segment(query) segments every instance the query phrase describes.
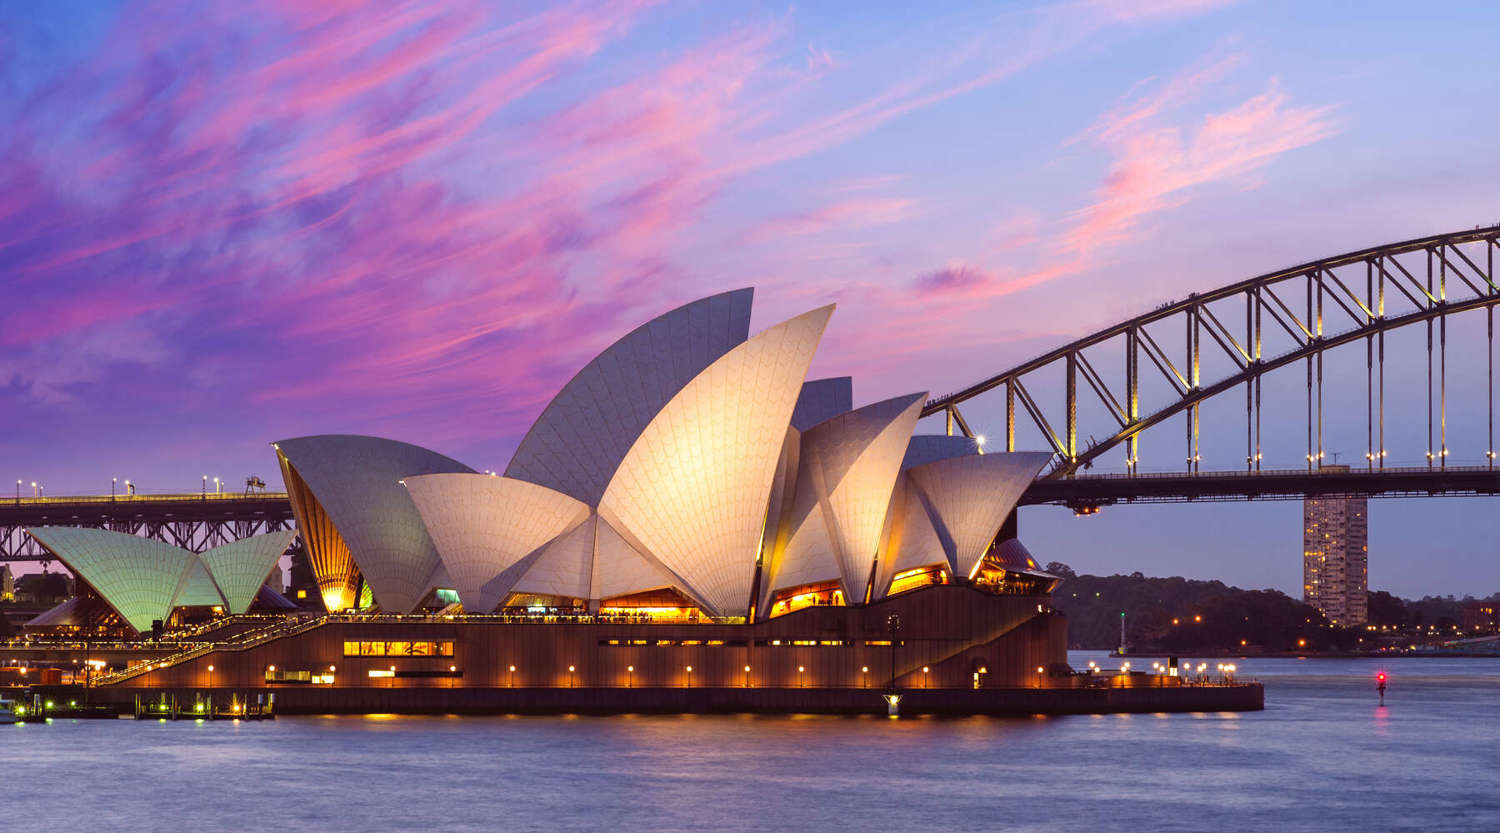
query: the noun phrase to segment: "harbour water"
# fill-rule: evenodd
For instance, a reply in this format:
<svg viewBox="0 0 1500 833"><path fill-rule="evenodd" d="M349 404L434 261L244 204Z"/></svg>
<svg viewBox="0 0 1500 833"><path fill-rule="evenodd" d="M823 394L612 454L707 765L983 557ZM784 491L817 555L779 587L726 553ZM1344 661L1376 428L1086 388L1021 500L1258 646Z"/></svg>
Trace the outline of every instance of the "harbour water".
<svg viewBox="0 0 1500 833"><path fill-rule="evenodd" d="M877 830L887 831L1176 830L1354 831L1500 829L1500 659L1235 659L1241 675L1266 682L1265 712L965 719L699 716L427 718L370 717L284 718L264 723L87 721L0 727L0 803L17 830L94 829L115 831L232 830L658 831ZM1074 652L1073 664L1116 665L1102 653ZM1376 670L1390 674L1385 707L1376 706ZM1150 667L1150 657L1131 659L1134 668Z"/></svg>

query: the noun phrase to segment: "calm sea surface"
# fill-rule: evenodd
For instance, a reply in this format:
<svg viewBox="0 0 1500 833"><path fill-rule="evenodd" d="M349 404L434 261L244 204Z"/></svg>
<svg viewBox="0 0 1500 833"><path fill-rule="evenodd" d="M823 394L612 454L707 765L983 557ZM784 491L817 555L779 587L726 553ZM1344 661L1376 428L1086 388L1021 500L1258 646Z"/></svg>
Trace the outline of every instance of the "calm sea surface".
<svg viewBox="0 0 1500 833"><path fill-rule="evenodd" d="M1500 659L1302 660L1239 660L1240 673L1266 682L1265 712L1001 719L767 717L473 718L284 718L264 723L55 722L49 725L0 726L0 830L25 830L531 831L1034 830L1262 830L1273 831L1500 830ZM1386 707L1376 707L1374 675L1381 667L1391 675ZM1074 652L1075 667L1094 659L1113 666L1102 654Z"/></svg>

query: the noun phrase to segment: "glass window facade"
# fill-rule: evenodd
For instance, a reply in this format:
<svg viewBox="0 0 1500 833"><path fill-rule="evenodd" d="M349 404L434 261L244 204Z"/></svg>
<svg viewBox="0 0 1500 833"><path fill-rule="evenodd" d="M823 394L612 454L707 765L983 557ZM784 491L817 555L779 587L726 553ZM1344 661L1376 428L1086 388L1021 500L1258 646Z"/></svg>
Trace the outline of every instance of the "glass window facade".
<svg viewBox="0 0 1500 833"><path fill-rule="evenodd" d="M342 654L346 657L399 657L408 656L431 657L453 657L455 644L451 641L415 641L393 640L391 641L344 641Z"/></svg>

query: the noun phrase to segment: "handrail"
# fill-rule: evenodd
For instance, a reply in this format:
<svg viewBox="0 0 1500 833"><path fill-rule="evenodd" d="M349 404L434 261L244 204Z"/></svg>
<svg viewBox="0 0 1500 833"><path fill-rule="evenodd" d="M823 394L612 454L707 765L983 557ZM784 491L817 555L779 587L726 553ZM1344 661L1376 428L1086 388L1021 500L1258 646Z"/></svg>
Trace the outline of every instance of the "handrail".
<svg viewBox="0 0 1500 833"><path fill-rule="evenodd" d="M325 615L308 619L295 618L283 621L280 626L274 625L240 634L233 641L196 643L192 648L171 655L135 665L117 672L96 677L96 683L100 685L112 685L154 671L177 665L212 652L240 652L276 639L297 635L326 624L330 617Z"/></svg>
<svg viewBox="0 0 1500 833"><path fill-rule="evenodd" d="M133 494L107 495L46 496L27 496L0 498L0 504L8 504L12 506L51 506L80 504L143 503L178 502L187 503L246 501L285 502L290 499L286 492L256 492L251 494L233 493L145 493L137 492Z"/></svg>

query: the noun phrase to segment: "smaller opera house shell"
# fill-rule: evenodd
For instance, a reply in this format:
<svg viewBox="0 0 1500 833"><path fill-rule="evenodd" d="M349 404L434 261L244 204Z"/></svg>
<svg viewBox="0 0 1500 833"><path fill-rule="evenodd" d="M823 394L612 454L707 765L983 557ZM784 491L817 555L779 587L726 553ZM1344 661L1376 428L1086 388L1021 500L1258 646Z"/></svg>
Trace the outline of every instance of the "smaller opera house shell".
<svg viewBox="0 0 1500 833"><path fill-rule="evenodd" d="M267 591L263 586L296 535L290 529L242 539L198 553L136 535L83 527L34 527L27 530L31 537L60 560L86 589L75 598L27 623L30 629L61 627L73 629L123 627L138 633L151 632L154 624L171 622L175 613L193 608L243 615Z"/></svg>
<svg viewBox="0 0 1500 833"><path fill-rule="evenodd" d="M637 327L584 366L544 409L502 474L480 473L449 457L410 444L365 436L325 435L282 440L274 444L311 565L327 610L366 608L396 613L441 607L474 615L537 606L591 613L626 612L667 621L754 621L812 605L862 605L929 584L1025 581L1028 575L1009 562L995 539L1026 487L1050 459L1048 453L985 453L967 437L913 435L926 393L913 393L854 408L851 380L805 378L834 307L815 309L751 335L751 289L696 300ZM1032 569L1039 588L1052 578Z"/></svg>

